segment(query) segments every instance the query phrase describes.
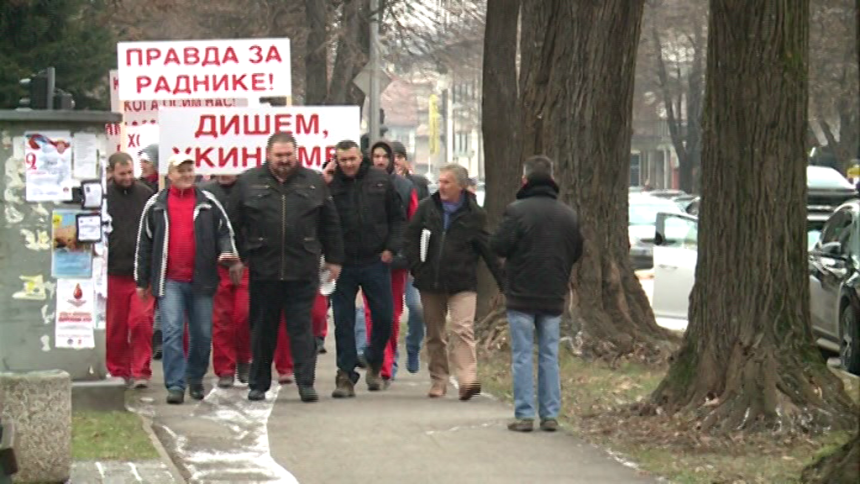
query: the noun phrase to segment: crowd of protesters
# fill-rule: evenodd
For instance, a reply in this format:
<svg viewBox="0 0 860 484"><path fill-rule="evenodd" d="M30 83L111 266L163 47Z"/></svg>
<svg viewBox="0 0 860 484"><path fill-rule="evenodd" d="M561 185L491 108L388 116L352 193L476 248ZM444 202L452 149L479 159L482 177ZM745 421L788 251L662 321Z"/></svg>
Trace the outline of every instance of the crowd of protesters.
<svg viewBox="0 0 860 484"><path fill-rule="evenodd" d="M211 363L220 388L231 388L237 380L248 385L250 401L264 400L273 382L273 365L280 385L295 382L302 402L320 400L315 388L317 355L324 352L329 307L333 314L337 369L333 398L354 398L362 369L368 391L384 391L395 381L398 369L400 323L405 304L409 312L405 343L407 372L418 373L425 334L430 398L445 398L453 374L462 401L480 394L474 329L479 265L482 259L505 295L511 337L515 408L511 431L531 431L538 416L542 430L556 431L560 402L558 359L559 327L571 270L583 251L576 213L559 201L551 160L540 155L525 160L521 187L494 234L488 231L486 214L479 204L466 168L452 163L439 169L437 190L431 195L428 180L412 171L404 145L380 140L364 152L356 141L342 140L320 171L300 165L296 140L289 133L276 133L267 140L266 162L239 175L220 175L201 182L192 157L178 153L167 160L167 188L159 190L157 150L149 147L139 154L144 169L143 178L134 179L132 156L119 152L109 158L108 212L110 217L107 324L107 368L112 376L124 378L134 388L147 388L151 376L150 359L162 359L168 404L183 404L186 393L194 400L205 399L204 379ZM538 347L537 400L532 367L535 334Z"/></svg>

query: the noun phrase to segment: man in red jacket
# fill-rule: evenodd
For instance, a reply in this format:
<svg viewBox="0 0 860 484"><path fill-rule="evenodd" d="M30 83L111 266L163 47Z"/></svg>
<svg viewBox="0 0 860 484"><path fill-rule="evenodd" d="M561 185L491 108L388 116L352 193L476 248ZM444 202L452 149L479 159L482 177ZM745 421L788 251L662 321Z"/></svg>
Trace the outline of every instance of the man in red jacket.
<svg viewBox="0 0 860 484"><path fill-rule="evenodd" d="M123 378L136 388L147 388L151 375L150 362L154 301L151 297L143 301L136 297L136 287L134 275L136 236L141 215L147 202L154 192L134 178L132 156L123 152L116 152L108 158L109 170L112 174L112 179L107 188L108 210L112 220L112 230L108 237L109 254L108 263L108 293L106 323L106 365L111 376Z"/></svg>

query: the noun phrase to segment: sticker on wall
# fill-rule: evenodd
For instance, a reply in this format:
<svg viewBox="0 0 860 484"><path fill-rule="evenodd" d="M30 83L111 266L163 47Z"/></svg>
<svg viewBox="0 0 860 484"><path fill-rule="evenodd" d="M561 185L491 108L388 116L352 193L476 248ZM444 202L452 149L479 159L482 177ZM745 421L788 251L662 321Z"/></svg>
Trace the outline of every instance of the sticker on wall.
<svg viewBox="0 0 860 484"><path fill-rule="evenodd" d="M58 281L57 292L55 343L57 348L95 348L95 343L93 331L94 325L95 294L92 280L86 279L62 279Z"/></svg>
<svg viewBox="0 0 860 484"><path fill-rule="evenodd" d="M56 278L90 278L92 274L92 243L81 243L77 241L77 227L76 216L80 213L88 213L77 210L54 210L52 218L52 239L53 243L52 258L52 276Z"/></svg>
<svg viewBox="0 0 860 484"><path fill-rule="evenodd" d="M72 188L76 183L72 176L72 168L73 150L71 133L64 131L25 132L25 149L26 201L31 202L58 201L72 201Z"/></svg>
<svg viewBox="0 0 860 484"><path fill-rule="evenodd" d="M25 248L36 251L46 251L51 249L51 240L46 230L41 230L33 231L25 229L21 229L20 232L25 240Z"/></svg>
<svg viewBox="0 0 860 484"><path fill-rule="evenodd" d="M43 301L47 299L47 289L42 275L22 275L18 277L23 281L23 289L13 294L13 299L26 300Z"/></svg>

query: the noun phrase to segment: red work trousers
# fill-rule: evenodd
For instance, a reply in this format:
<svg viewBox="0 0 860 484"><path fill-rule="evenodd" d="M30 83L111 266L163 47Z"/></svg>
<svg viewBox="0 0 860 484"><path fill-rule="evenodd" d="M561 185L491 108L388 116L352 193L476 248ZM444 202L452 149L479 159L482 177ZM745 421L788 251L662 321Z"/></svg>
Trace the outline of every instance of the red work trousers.
<svg viewBox="0 0 860 484"><path fill-rule="evenodd" d="M251 359L249 319L249 271L245 270L240 285L236 286L230 280L229 269L219 265L220 282L213 301L212 356L214 372L218 376L229 376L235 374L237 363L250 363Z"/></svg>
<svg viewBox="0 0 860 484"><path fill-rule="evenodd" d="M276 370L280 375L292 374L294 367L290 347L290 341L286 331L286 324L282 317L278 332L278 338L276 350L274 357L274 362ZM326 296L317 294L312 311L312 319L314 336L325 338L327 334L327 322L328 302Z"/></svg>
<svg viewBox="0 0 860 484"><path fill-rule="evenodd" d="M381 376L385 379L391 379L393 364L399 338L400 320L403 312L405 289L409 270L401 269L391 271L393 306L394 310L391 336L385 350ZM372 332L372 321L368 303L364 297L365 321L368 340L368 345Z"/></svg>
<svg viewBox="0 0 860 484"><path fill-rule="evenodd" d="M150 361L152 353L152 344L153 322L155 298L151 295L143 302L136 294L137 287L133 276L108 275L108 295L106 313L106 364L108 372L114 377L142 379L149 379L151 375Z"/></svg>

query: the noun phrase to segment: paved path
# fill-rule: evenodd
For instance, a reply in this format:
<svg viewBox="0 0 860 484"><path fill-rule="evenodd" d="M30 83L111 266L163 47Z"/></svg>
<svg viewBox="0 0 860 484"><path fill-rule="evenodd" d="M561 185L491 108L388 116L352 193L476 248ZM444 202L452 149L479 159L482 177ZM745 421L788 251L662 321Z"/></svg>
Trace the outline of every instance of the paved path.
<svg viewBox="0 0 860 484"><path fill-rule="evenodd" d="M160 461L126 462L91 462L74 462L69 483L76 484L132 484L149 483L170 484L177 483L166 464Z"/></svg>

